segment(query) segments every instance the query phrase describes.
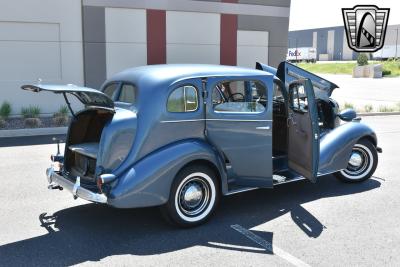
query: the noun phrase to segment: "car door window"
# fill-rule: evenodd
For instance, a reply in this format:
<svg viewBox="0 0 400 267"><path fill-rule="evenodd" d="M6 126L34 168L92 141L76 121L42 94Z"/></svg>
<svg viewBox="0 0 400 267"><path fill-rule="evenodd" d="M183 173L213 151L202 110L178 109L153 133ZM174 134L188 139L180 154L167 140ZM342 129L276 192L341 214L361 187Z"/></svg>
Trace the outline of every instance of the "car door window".
<svg viewBox="0 0 400 267"><path fill-rule="evenodd" d="M217 84L213 89L212 96L212 100L213 108L215 112L222 112L245 113L260 113L265 111L267 103L267 93L266 86L262 82L258 81L251 81L240 80L236 81L224 81Z"/></svg>
<svg viewBox="0 0 400 267"><path fill-rule="evenodd" d="M291 103L291 109L294 111L303 113L307 112L308 108L308 101L305 89L303 84L296 84L291 87L291 93L290 91L291 97L290 99Z"/></svg>
<svg viewBox="0 0 400 267"><path fill-rule="evenodd" d="M134 85L128 84L123 84L121 88L120 95L119 93L118 101L121 102L127 103L134 104L136 99L136 89Z"/></svg>
<svg viewBox="0 0 400 267"><path fill-rule="evenodd" d="M190 85L186 85L177 88L171 93L168 99L167 104L167 110L170 112L192 112L197 110L198 108L198 91L195 86Z"/></svg>

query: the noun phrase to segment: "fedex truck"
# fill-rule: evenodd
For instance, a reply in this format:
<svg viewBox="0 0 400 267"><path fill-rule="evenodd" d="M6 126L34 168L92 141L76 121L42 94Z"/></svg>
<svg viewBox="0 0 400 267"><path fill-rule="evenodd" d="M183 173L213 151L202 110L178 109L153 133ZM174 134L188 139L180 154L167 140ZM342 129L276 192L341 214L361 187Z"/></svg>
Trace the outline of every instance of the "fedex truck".
<svg viewBox="0 0 400 267"><path fill-rule="evenodd" d="M288 50L286 59L290 62L299 62L303 61L308 62L315 62L317 58L317 53L316 48L310 47L301 47L299 48L289 48Z"/></svg>

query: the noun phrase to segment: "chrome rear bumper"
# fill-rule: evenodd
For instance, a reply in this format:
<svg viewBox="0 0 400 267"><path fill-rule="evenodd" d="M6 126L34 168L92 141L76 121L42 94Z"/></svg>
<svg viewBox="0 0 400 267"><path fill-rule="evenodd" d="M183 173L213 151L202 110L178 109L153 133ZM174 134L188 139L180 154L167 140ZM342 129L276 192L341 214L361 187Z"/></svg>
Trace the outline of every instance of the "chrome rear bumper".
<svg viewBox="0 0 400 267"><path fill-rule="evenodd" d="M67 190L72 193L75 198L78 197L92 202L103 203L107 203L107 196L103 194L101 194L95 193L91 191L80 186L80 180L79 176L74 183L65 178L61 175L54 171L53 167L51 167L46 170L46 174L48 182L51 187L55 186L59 186Z"/></svg>

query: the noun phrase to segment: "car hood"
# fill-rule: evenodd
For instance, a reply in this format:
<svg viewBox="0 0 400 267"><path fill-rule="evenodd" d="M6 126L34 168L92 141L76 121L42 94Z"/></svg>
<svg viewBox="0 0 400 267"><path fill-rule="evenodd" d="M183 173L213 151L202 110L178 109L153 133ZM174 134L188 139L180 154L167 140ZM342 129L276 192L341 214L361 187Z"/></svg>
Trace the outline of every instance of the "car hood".
<svg viewBox="0 0 400 267"><path fill-rule="evenodd" d="M307 71L297 66L286 61L279 63L278 70L272 67L258 62L256 64L256 69L262 70L271 73L275 75L283 82L284 82L286 87L292 82L296 80L303 79L310 79L312 83L314 90L315 97L321 99L328 99L331 95L334 89L339 88L336 84L325 79L317 75Z"/></svg>

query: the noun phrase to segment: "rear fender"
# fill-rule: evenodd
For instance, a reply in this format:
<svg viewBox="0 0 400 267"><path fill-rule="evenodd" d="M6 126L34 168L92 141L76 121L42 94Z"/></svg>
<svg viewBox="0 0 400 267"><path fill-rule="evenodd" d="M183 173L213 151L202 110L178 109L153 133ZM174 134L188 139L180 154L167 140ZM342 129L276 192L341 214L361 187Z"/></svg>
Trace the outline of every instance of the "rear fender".
<svg viewBox="0 0 400 267"><path fill-rule="evenodd" d="M226 180L226 174L223 162L215 150L207 143L201 140L190 139L171 144L154 152L142 159L120 177L112 188L109 195L108 202L110 205L118 208L127 208L157 206L166 203L169 197L170 189L173 181L178 172L187 164L193 161L202 160L210 162L218 169L221 181L222 191L226 190L227 185Z"/></svg>
<svg viewBox="0 0 400 267"><path fill-rule="evenodd" d="M369 127L365 124L357 122L350 122L339 126L323 136L320 141L320 155L318 175L322 175L332 173L346 168L350 157L353 146L357 143L357 141L363 138L370 138L376 147L377 143L376 133Z"/></svg>

